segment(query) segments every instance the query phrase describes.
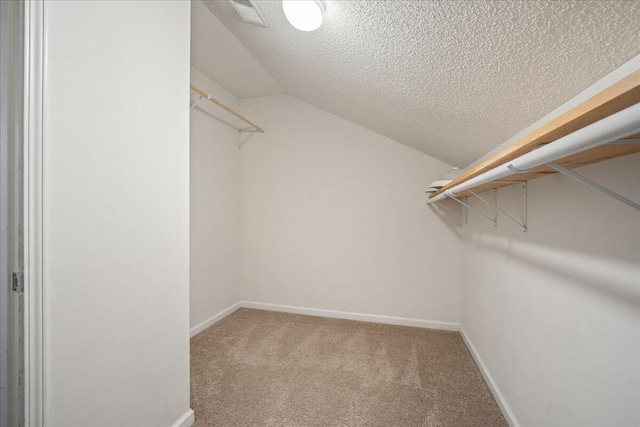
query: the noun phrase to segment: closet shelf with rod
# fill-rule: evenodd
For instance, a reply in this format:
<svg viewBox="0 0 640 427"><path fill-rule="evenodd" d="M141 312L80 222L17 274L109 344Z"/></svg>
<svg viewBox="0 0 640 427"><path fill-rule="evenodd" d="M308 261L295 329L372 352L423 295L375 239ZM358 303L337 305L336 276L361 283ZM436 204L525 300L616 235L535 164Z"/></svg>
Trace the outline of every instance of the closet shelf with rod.
<svg viewBox="0 0 640 427"><path fill-rule="evenodd" d="M202 90L195 86L196 85L190 84L190 90L195 93L199 95L199 97L196 101L192 102L191 106L192 110L201 100L205 99L209 101L219 107L231 114L238 119L250 126L249 128L242 128L240 129L236 128L239 132L243 132L264 133L264 130L259 126L249 120L245 117Z"/></svg>
<svg viewBox="0 0 640 427"><path fill-rule="evenodd" d="M634 208L640 211L640 205L569 170L581 166L633 153L640 152L640 70L627 76L581 104L570 110L463 174L432 194L426 203L431 204L446 199L457 199L477 195L476 193L509 185L525 182L538 177L554 173L561 173Z"/></svg>

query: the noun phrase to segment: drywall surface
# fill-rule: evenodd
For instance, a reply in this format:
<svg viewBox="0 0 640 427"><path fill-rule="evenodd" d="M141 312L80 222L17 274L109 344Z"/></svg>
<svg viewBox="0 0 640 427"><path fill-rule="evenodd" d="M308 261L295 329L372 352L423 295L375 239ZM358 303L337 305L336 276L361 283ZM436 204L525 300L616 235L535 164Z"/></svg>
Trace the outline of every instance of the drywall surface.
<svg viewBox="0 0 640 427"><path fill-rule="evenodd" d="M463 267L462 327L476 348L521 426L630 426L640 424L640 243L640 215L632 209L566 177L557 174L529 182L528 192L528 234L501 215L497 228L474 213L469 213L469 224L465 227L462 262ZM640 154L575 169L579 173L633 200L640 200ZM499 190L498 198L501 207L517 217L521 214L519 186ZM470 201L475 208L484 209L481 203Z"/></svg>
<svg viewBox="0 0 640 427"><path fill-rule="evenodd" d="M46 70L44 88L44 286L44 425L49 426L123 426L150 427L171 426L189 411L189 61L189 3L180 1L100 2L46 2L45 7Z"/></svg>
<svg viewBox="0 0 640 427"><path fill-rule="evenodd" d="M191 329L197 327L221 311L240 301L239 269L240 265L240 153L238 149L240 133L215 117L231 120L224 111L203 99L191 112L190 159L190 305ZM191 82L230 107L237 108L237 99L198 70L191 68Z"/></svg>
<svg viewBox="0 0 640 427"><path fill-rule="evenodd" d="M281 1L256 2L271 28L248 24L240 19L229 1L206 0L205 4L288 94L456 166L464 167L578 93L609 72L640 53L640 38L636 27L640 17L640 1L529 0L525 1L375 1L368 0L328 1L323 23L317 31L303 33L295 29L285 18Z"/></svg>
<svg viewBox="0 0 640 427"><path fill-rule="evenodd" d="M425 204L425 190L431 180L449 169L448 165L382 136L286 95L280 95L241 101L241 110L265 130L265 134L254 134L241 149L242 238L241 276L243 300L300 307L459 323L460 239L454 226L447 228Z"/></svg>

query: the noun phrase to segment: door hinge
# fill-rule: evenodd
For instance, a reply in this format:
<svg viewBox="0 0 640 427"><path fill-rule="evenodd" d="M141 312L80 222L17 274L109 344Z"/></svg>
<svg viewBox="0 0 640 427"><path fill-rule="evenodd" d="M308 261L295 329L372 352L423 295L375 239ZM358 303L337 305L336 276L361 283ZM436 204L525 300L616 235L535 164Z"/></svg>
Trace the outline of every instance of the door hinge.
<svg viewBox="0 0 640 427"><path fill-rule="evenodd" d="M13 287L13 292L18 293L22 293L24 290L24 277L22 272L14 272L13 275L13 281L12 279Z"/></svg>

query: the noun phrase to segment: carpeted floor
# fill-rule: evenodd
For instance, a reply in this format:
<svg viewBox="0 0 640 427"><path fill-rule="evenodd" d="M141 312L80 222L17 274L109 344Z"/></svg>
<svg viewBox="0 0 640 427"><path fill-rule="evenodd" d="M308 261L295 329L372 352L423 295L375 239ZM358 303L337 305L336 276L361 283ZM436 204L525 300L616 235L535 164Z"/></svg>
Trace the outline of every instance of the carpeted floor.
<svg viewBox="0 0 640 427"><path fill-rule="evenodd" d="M248 309L241 309L191 339L191 404L196 416L195 427L226 426L457 426L507 426L505 420L458 333L298 315Z"/></svg>

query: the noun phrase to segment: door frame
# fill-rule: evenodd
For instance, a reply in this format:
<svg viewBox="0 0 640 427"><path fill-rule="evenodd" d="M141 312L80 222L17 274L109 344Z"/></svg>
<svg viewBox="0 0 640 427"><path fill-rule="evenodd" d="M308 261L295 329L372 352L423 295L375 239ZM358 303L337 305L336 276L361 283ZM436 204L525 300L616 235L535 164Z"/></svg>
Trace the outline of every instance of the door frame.
<svg viewBox="0 0 640 427"><path fill-rule="evenodd" d="M24 4L19 2L1 2L0 7L0 55L0 108L2 119L0 126L1 135L0 156L2 160L0 171L0 220L2 232L0 240L0 269L2 288L0 292L0 344L2 351L0 362L0 426L24 426L24 313L23 309L24 297L21 290L15 290L12 281L24 271L23 236L24 217L23 213L24 121L24 49L25 21Z"/></svg>
<svg viewBox="0 0 640 427"><path fill-rule="evenodd" d="M46 50L44 21L46 2L35 0L26 0L25 4L24 43L25 47L24 64L24 145L23 191L24 257L24 375L25 427L42 427L44 423L44 382L45 362L44 358L45 340L44 330L43 243L44 216L43 218L44 196L43 128L44 124L43 103L43 93L45 82L45 56Z"/></svg>

